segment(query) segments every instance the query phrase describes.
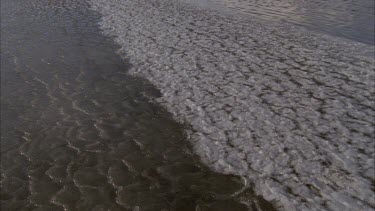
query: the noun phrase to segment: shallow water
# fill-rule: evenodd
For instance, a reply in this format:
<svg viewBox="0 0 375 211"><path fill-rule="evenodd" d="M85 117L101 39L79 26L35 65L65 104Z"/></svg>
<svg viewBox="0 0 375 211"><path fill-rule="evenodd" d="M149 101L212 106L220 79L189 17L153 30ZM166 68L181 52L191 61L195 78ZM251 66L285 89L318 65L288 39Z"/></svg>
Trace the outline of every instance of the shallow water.
<svg viewBox="0 0 375 211"><path fill-rule="evenodd" d="M157 100L172 113L177 120L190 125L188 132L194 150L205 163L217 171L244 176L255 183L254 190L266 199L271 200L284 210L371 210L375 205L373 186L374 176L374 110L374 62L369 53L373 50L373 46L318 33L285 23L267 21L257 18L203 8L205 2L199 2L199 6L189 3L195 0L91 0L94 9L104 16L100 24L105 33L116 37L115 42L123 46L119 53L133 64L129 74L147 78L161 91L162 97Z"/></svg>
<svg viewBox="0 0 375 211"><path fill-rule="evenodd" d="M127 75L126 71L129 67L115 52L116 48L110 39L101 35L97 26L100 16L89 11L85 1L69 0L56 1L50 0L3 0L1 9L2 31L1 76L1 210L179 210L194 210L198 207L202 210L272 210L272 206L253 194L245 179L235 176L216 174L204 167L190 151L182 126L174 122L169 114L158 105L149 101L150 98L159 96L159 92L147 81Z"/></svg>
<svg viewBox="0 0 375 211"><path fill-rule="evenodd" d="M328 0L324 1L320 0L280 0L276 1L272 0L204 0L209 3L213 2L231 9L238 13L238 12L270 20L280 20L303 26L310 29L354 40L360 42L374 45L375 29L375 18L374 16L375 4L373 0Z"/></svg>

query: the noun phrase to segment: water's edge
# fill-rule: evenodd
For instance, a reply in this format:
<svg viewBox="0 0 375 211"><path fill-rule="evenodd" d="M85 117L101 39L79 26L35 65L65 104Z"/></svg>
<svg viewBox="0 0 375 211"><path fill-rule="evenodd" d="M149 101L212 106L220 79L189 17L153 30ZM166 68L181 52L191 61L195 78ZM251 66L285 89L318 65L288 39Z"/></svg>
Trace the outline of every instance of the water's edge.
<svg viewBox="0 0 375 211"><path fill-rule="evenodd" d="M102 210L139 210L143 211L168 210L230 210L242 211L252 208L256 210L273 210L272 205L253 193L251 184L243 177L216 173L207 168L192 151L181 125L175 122L169 113L157 103L150 102L150 98L160 96L159 90L144 78L130 76L127 72L132 66L115 53L117 47L110 37L103 36L98 26L100 14L89 10L87 1L71 0L52 1L46 0L2 0L1 5L1 181L1 210L77 210L81 211Z"/></svg>
<svg viewBox="0 0 375 211"><path fill-rule="evenodd" d="M318 34L287 24L276 24L221 14L182 3L163 0L149 2L141 0L124 2L92 0L93 9L103 14L101 26L106 35L113 36L122 49L118 52L135 66L129 71L134 75L148 78L163 94L158 101L174 114L175 120L192 126L187 132L195 151L206 164L218 172L242 175L255 182L256 192L266 199L276 201L284 210L339 210L344 209L367 210L375 207L375 201L370 196L374 194L372 187L374 146L373 140L374 112L374 74L373 47L343 39Z"/></svg>

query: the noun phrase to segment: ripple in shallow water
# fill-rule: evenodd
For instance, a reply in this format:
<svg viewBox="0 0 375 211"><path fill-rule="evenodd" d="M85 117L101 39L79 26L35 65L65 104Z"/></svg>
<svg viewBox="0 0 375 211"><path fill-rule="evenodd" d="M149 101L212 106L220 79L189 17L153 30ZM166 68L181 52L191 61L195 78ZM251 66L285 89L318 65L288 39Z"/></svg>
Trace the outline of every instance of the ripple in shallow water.
<svg viewBox="0 0 375 211"><path fill-rule="evenodd" d="M113 53L115 48L107 38L101 36L96 24L100 17L87 11L86 2L73 0L55 1L42 0L34 1L6 1L2 2L2 39L3 43L1 66L2 133L1 148L1 208L5 210L145 210L194 210L199 207L203 210L225 210L229 207L233 210L270 209L270 205L254 195L248 187L245 180L235 176L216 174L201 165L196 157L191 154L181 127L172 120L169 114L159 106L149 101L150 97L157 97L159 93L145 80L131 77L125 74L127 67L119 57Z"/></svg>
<svg viewBox="0 0 375 211"><path fill-rule="evenodd" d="M294 0L280 0L278 1L270 0L204 0L205 4L211 8L216 4L223 6L237 13L241 13L263 19L285 21L336 36L343 37L365 43L375 45L375 23L374 12L375 6L373 0L358 0L360 1L334 0L327 1L313 0L302 1ZM202 1L192 0L188 0L194 2L198 2L203 5Z"/></svg>
<svg viewBox="0 0 375 211"><path fill-rule="evenodd" d="M269 200L274 200L286 210L366 210L375 207L372 186L374 174L373 162L374 148L374 115L373 99L374 71L373 54L372 46L319 34L285 23L271 22L240 15L233 15L198 7L184 1L160 0L153 1L141 0L96 0L92 2L94 8L104 16L101 25L105 32L116 37L116 42L125 48L120 53L134 64L129 73L147 78L160 89L164 96L157 100L167 107L179 121L191 125L189 132L195 151L203 161L218 171L242 175L256 182L255 190Z"/></svg>

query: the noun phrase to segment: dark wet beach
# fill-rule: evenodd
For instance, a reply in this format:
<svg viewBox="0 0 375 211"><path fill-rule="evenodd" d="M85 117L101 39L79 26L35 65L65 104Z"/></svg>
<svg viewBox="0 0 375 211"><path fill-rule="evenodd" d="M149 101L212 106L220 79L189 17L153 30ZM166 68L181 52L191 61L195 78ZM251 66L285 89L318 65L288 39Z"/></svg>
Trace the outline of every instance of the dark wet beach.
<svg viewBox="0 0 375 211"><path fill-rule="evenodd" d="M2 210L120 210L195 210L198 206L202 210L224 210L228 207L233 210L246 210L251 207L255 210L270 209L271 205L254 195L246 179L235 176L214 173L200 163L199 159L192 154L182 126L173 121L171 115L155 103L149 101L161 94L146 80L126 75L129 67L115 52L118 47L113 44L111 39L102 35L98 27L99 15L89 11L86 1L66 0L61 1L39 0L35 1L17 0L3 0L1 4L2 37L1 68L1 206Z"/></svg>

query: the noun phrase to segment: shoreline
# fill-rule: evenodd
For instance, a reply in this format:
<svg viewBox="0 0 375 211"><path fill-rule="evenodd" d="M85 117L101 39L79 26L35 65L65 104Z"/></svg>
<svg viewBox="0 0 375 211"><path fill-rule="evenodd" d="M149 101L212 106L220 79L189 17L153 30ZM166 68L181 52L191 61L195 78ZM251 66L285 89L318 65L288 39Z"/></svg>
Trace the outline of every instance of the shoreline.
<svg viewBox="0 0 375 211"><path fill-rule="evenodd" d="M272 205L254 194L246 178L234 175L225 175L214 172L203 164L197 155L193 153L184 133L182 125L173 120L172 115L157 103L151 102L148 97L159 96L159 91L144 78L130 76L127 71L130 65L115 53L117 47L110 37L104 37L98 25L101 16L96 12L90 10L87 1L70 0L66 1L18 1L6 0L2 2L1 15L3 24L1 62L1 110L2 114L1 141L1 210L47 210L51 211L74 210L207 210L227 209L235 211L247 210L253 207L268 211L273 210Z"/></svg>
<svg viewBox="0 0 375 211"><path fill-rule="evenodd" d="M150 2L139 0L134 2L126 1L122 4L115 1L92 0L93 9L103 15L101 26L106 35L116 36L115 42L121 46L119 53L133 65L129 73L147 79L159 89L163 96L158 100L180 122L191 126L191 130L187 131L196 152L205 164L218 172L245 176L256 184L255 192L270 201L274 201L286 210L338 210L342 209L369 210L375 207L375 200L371 198L374 193L371 187L374 170L373 164L374 149L373 137L374 113L374 74L373 47L348 40L319 34L287 24L279 24L247 19L197 8L186 4L161 0Z"/></svg>

